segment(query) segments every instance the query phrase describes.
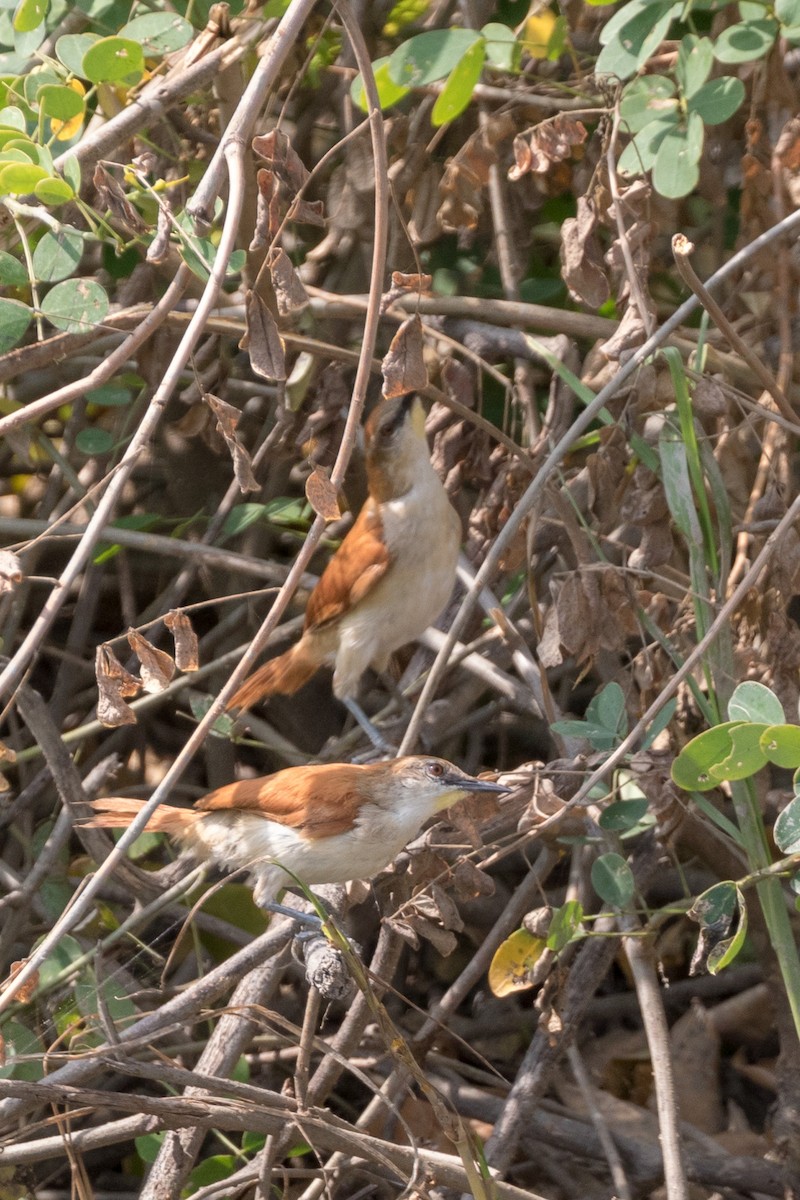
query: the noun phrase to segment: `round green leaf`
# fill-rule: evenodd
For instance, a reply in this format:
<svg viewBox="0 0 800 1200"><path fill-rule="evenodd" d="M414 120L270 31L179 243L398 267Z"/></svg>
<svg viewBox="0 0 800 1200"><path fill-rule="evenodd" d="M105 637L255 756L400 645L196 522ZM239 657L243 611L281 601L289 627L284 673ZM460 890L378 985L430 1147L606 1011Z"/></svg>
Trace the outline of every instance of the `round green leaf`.
<svg viewBox="0 0 800 1200"><path fill-rule="evenodd" d="M778 23L772 19L760 19L734 25L724 29L715 42L714 53L718 61L726 63L739 63L764 57L772 47L779 28Z"/></svg>
<svg viewBox="0 0 800 1200"><path fill-rule="evenodd" d="M114 444L114 439L108 431L98 428L88 428L80 431L75 438L75 445L80 452L89 457L104 455L110 451Z"/></svg>
<svg viewBox="0 0 800 1200"><path fill-rule="evenodd" d="M775 14L783 27L790 27L800 25L800 0L775 0L774 9ZM784 35L786 30L781 30Z"/></svg>
<svg viewBox="0 0 800 1200"><path fill-rule="evenodd" d="M84 239L80 233L68 226L62 226L57 234L50 231L45 233L35 248L33 255L33 265L36 278L43 282L54 283L74 275L80 263L84 247Z"/></svg>
<svg viewBox="0 0 800 1200"><path fill-rule="evenodd" d="M33 312L28 306L15 300L0 297L0 354L3 354L18 344L26 332L33 317Z"/></svg>
<svg viewBox="0 0 800 1200"><path fill-rule="evenodd" d="M389 72L389 58L386 56L376 60L373 64L373 72L381 109L386 109L397 103L410 93L411 89L405 86L399 86L392 81ZM368 112L368 106L362 77L360 73L353 79L350 90L350 95L353 102L361 111Z"/></svg>
<svg viewBox="0 0 800 1200"><path fill-rule="evenodd" d="M394 51L389 60L389 76L395 84L410 87L419 87L445 78L474 44L481 39L481 35L473 30L455 28L444 30L432 30L410 38Z"/></svg>
<svg viewBox="0 0 800 1200"><path fill-rule="evenodd" d="M436 127L443 125L459 116L468 106L471 100L474 88L480 77L485 60L485 43L481 40L470 47L450 73L434 105L431 116L431 122Z"/></svg>
<svg viewBox="0 0 800 1200"><path fill-rule="evenodd" d="M739 921L734 935L729 938L724 938L711 950L706 961L706 966L709 973L713 976L729 965L737 957L743 946L746 937L748 924L747 911L742 894L738 888L736 888Z"/></svg>
<svg viewBox="0 0 800 1200"><path fill-rule="evenodd" d="M795 796L776 818L773 834L775 842L781 852L788 855L800 853L800 797Z"/></svg>
<svg viewBox="0 0 800 1200"><path fill-rule="evenodd" d="M25 115L20 108L14 106L0 107L0 127L8 128L17 130L23 133L26 131L26 122Z"/></svg>
<svg viewBox="0 0 800 1200"><path fill-rule="evenodd" d="M673 106L669 103L675 96L676 90L673 81L665 76L654 75L637 78L625 87L620 104L620 115L623 126L630 132L635 134L655 120L664 118L671 107L676 111L678 102L675 98Z"/></svg>
<svg viewBox="0 0 800 1200"><path fill-rule="evenodd" d="M53 208L74 199L75 193L71 186L64 180L56 176L51 176L37 184L34 190L34 194L44 204Z"/></svg>
<svg viewBox="0 0 800 1200"><path fill-rule="evenodd" d="M497 69L507 71L513 71L518 68L521 49L512 29L508 26L498 22L491 22L482 27L481 32L485 42L486 56L488 62Z"/></svg>
<svg viewBox="0 0 800 1200"><path fill-rule="evenodd" d="M0 285L8 287L26 287L29 281L25 265L9 253L5 251L0 251Z"/></svg>
<svg viewBox="0 0 800 1200"><path fill-rule="evenodd" d="M668 133L659 147L652 173L653 186L659 194L668 198L679 198L686 195L694 189L699 179L699 160L702 150L704 132L702 120L694 113L690 113L687 126Z"/></svg>
<svg viewBox="0 0 800 1200"><path fill-rule="evenodd" d="M43 112L48 116L63 121L71 120L85 111L85 105L84 98L72 88L62 85L47 84L40 88L36 98Z"/></svg>
<svg viewBox="0 0 800 1200"><path fill-rule="evenodd" d="M58 38L55 45L55 52L58 59L72 74L83 78L83 59L86 54L100 39L99 35L92 33L82 33L80 34L65 34Z"/></svg>
<svg viewBox="0 0 800 1200"><path fill-rule="evenodd" d="M720 934L727 933L738 904L738 890L735 883L727 880L714 885L701 894L694 902L687 914L702 926Z"/></svg>
<svg viewBox="0 0 800 1200"><path fill-rule="evenodd" d="M662 143L668 134L679 128L679 118L676 104L676 110L646 124L640 132L635 135L618 159L618 168L623 174L633 175L652 170Z"/></svg>
<svg viewBox="0 0 800 1200"><path fill-rule="evenodd" d="M112 83L137 81L144 74L144 56L142 48L137 42L114 36L102 38L93 44L84 54L82 66L82 75L92 83Z"/></svg>
<svg viewBox="0 0 800 1200"><path fill-rule="evenodd" d="M608 806L601 814L598 822L601 828L607 831L625 832L635 827L648 811L648 802L646 798L641 799L617 801Z"/></svg>
<svg viewBox="0 0 800 1200"><path fill-rule="evenodd" d="M613 75L622 80L630 78L651 55L664 39L672 21L681 11L681 5L670 0L654 0L650 3L638 3L634 0L616 13L605 26L602 35L605 43L595 66L595 73Z"/></svg>
<svg viewBox="0 0 800 1200"><path fill-rule="evenodd" d="M741 80L732 76L723 76L709 81L701 86L689 100L689 111L697 113L707 125L717 125L727 120L740 108L745 96L745 88Z"/></svg>
<svg viewBox="0 0 800 1200"><path fill-rule="evenodd" d="M191 39L194 31L190 23L178 14L164 12L153 12L134 18L119 30L119 36L140 43L146 58L159 57L179 49L186 45Z"/></svg>
<svg viewBox="0 0 800 1200"><path fill-rule="evenodd" d="M20 0L15 9L13 20L13 30L18 33L29 33L37 30L44 20L49 6L49 0Z"/></svg>
<svg viewBox="0 0 800 1200"><path fill-rule="evenodd" d="M729 754L710 767L709 774L718 781L738 780L750 777L763 767L767 760L761 745L761 739L766 727L762 724L756 724L745 722L730 730L731 747Z"/></svg>
<svg viewBox="0 0 800 1200"><path fill-rule="evenodd" d="M800 764L800 726L782 724L768 727L761 735L761 747L768 760L783 768L790 769L796 769Z"/></svg>
<svg viewBox="0 0 800 1200"><path fill-rule="evenodd" d="M47 177L47 172L38 165L12 162L0 169L0 193L16 195L25 195L33 193L36 184Z"/></svg>
<svg viewBox="0 0 800 1200"><path fill-rule="evenodd" d="M81 177L80 165L73 153L70 156L62 160L61 167L62 172L66 180L77 194L80 191Z"/></svg>
<svg viewBox="0 0 800 1200"><path fill-rule="evenodd" d="M44 1074L44 1062L45 1048L39 1037L18 1020L12 1019L4 1023L2 1033L5 1049L3 1064L0 1068L0 1079L12 1078L30 1081L40 1081Z"/></svg>
<svg viewBox="0 0 800 1200"><path fill-rule="evenodd" d="M737 685L728 703L728 716L731 721L748 721L771 725L785 724L785 715L782 704L774 693L763 684L753 681L747 681Z"/></svg>
<svg viewBox="0 0 800 1200"><path fill-rule="evenodd" d="M109 308L108 296L103 288L92 279L69 279L55 285L42 301L42 312L56 328L74 333L89 332L104 320Z"/></svg>
<svg viewBox="0 0 800 1200"><path fill-rule="evenodd" d="M728 722L714 727L697 736L686 745L674 761L671 770L672 780L680 787L688 791L707 791L717 786L718 780L710 775L710 767L728 756L732 746L731 731L743 722Z"/></svg>
<svg viewBox="0 0 800 1200"><path fill-rule="evenodd" d="M3 162L29 162L39 166L37 149L31 141L17 137L5 141L1 156Z"/></svg>
<svg viewBox="0 0 800 1200"><path fill-rule="evenodd" d="M624 907L633 898L635 887L633 875L625 859L615 853L607 853L596 859L592 866L591 873L592 884L599 897L605 902L617 907Z"/></svg>
<svg viewBox="0 0 800 1200"><path fill-rule="evenodd" d="M712 67L714 55L713 44L709 38L699 38L694 35L686 35L682 40L676 66L676 74L681 90L686 98L691 98L706 81Z"/></svg>

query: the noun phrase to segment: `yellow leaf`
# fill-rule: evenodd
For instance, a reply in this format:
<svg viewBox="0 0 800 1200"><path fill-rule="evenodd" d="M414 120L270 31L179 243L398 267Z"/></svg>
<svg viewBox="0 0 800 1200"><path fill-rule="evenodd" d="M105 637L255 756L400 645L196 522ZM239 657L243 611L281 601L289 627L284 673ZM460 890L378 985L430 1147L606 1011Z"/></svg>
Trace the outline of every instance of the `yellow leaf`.
<svg viewBox="0 0 800 1200"><path fill-rule="evenodd" d="M557 17L551 10L547 9L537 14L528 17L524 24L524 30L522 40L523 48L534 58L543 59L547 57L550 41L557 23Z"/></svg>
<svg viewBox="0 0 800 1200"><path fill-rule="evenodd" d="M491 991L499 998L521 990L526 990L534 986L531 976L536 964L546 947L546 941L531 934L524 929L519 929L509 936L500 946L493 957L488 973L488 980Z"/></svg>

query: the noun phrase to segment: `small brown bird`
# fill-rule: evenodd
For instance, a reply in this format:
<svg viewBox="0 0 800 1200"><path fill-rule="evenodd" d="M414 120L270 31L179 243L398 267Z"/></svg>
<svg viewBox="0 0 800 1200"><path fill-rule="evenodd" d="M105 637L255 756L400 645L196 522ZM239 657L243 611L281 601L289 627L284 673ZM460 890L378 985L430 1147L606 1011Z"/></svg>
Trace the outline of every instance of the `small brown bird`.
<svg viewBox="0 0 800 1200"><path fill-rule="evenodd" d="M378 672L386 670L392 652L417 638L442 611L454 587L461 534L461 524L430 461L424 428L424 411L418 398L408 396L384 401L372 413L366 425L366 464L369 495L355 522L327 566L308 600L303 636L294 647L263 665L241 685L228 704L229 709L246 709L271 694L293 694L323 665L334 665L333 690L381 749L386 745L355 700L361 676L370 665Z"/></svg>
<svg viewBox="0 0 800 1200"><path fill-rule="evenodd" d="M508 792L503 786L469 776L454 765L439 758L415 756L365 765L329 764L287 768L267 777L236 782L206 794L190 809L161 805L147 823L146 830L166 833L177 838L184 848L229 870L247 868L254 882L255 903L267 907L280 890L295 883L283 867L308 884L345 882L353 878L371 878L390 863L429 818L473 792ZM95 815L86 822L98 828L128 827L146 802L137 799L107 798L94 801Z"/></svg>

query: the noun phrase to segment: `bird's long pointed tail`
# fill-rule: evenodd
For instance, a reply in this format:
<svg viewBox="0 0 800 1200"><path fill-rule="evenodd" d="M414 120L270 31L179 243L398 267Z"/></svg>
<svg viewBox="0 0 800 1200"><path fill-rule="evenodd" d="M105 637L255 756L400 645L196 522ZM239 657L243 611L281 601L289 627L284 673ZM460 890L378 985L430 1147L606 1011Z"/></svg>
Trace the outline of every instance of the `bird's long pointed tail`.
<svg viewBox="0 0 800 1200"><path fill-rule="evenodd" d="M145 805L145 801L131 798L117 797L109 797L92 801L94 815L86 819L83 823L89 826L103 828L125 828L130 825ZM185 837L203 814L194 810L165 805L161 805L149 819L145 828L149 832L162 832L180 838Z"/></svg>
<svg viewBox="0 0 800 1200"><path fill-rule="evenodd" d="M309 655L301 640L289 650L266 663L246 679L228 703L227 710L235 709L246 710L262 699L275 694L289 695L295 693L313 676L320 665L318 661Z"/></svg>

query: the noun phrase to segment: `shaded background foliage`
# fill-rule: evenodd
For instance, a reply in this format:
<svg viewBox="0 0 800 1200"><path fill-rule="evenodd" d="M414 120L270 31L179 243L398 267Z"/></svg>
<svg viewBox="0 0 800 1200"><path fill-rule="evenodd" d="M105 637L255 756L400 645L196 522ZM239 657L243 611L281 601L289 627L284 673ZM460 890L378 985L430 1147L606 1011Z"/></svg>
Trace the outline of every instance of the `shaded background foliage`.
<svg viewBox="0 0 800 1200"><path fill-rule="evenodd" d="M740 721L773 729L798 708L795 354L796 246L788 236L745 258L717 295L722 313L688 319L617 386L618 370L699 283L794 212L797 188L797 5L629 3L612 7L486 3L311 5L263 104L247 110L245 87L279 20L301 6L68 4L24 2L0 10L0 296L2 618L9 792L0 812L4 968L27 958L110 847L105 834L72 826L88 794L150 794L226 682L321 514L328 524L274 646L297 634L304 596L364 497L359 448L341 490L332 484L364 335L380 201L358 46L341 23L348 11L362 29L384 114L391 194L381 316L368 399L414 388L428 399L432 457L463 520L465 557L474 569L498 551L490 592L463 620L459 651L431 700L417 698L442 638L431 632L398 661L394 681L370 679L363 698L388 733L475 769L495 768L521 785L504 806L466 805L419 842L374 886L327 897L349 920L374 988L322 1004L239 881L226 882L192 914L164 839L144 834L4 1015L2 1187L12 1194L228 1195L234 1185L307 1197L330 1194L400 1196L409 1178L482 1196L480 1138L502 1195L663 1195L656 1106L667 1155L666 1193L795 1195L800 1173L794 871L791 771L774 763L691 797L671 780L672 762L698 732L725 719L736 683L769 686L768 722L745 706ZM364 752L323 677L234 726L222 716L173 793L188 800L239 775ZM741 582L744 594L669 706L636 735L635 755L575 807L564 807L670 685ZM736 960L719 975L689 973L698 938L692 903L707 939L735 937ZM201 191L243 111L249 120L241 174ZM216 266L222 285L189 356L180 347ZM667 1048L652 1014L666 1011L677 1100L663 1093ZM613 393L587 428L572 432L583 408L608 383ZM232 201L242 204L235 247L218 255ZM677 1110L683 1123L682 1160L663 1133ZM102 531L90 521L117 485ZM782 854L786 885L764 878ZM441 624L451 627L469 576Z"/></svg>

